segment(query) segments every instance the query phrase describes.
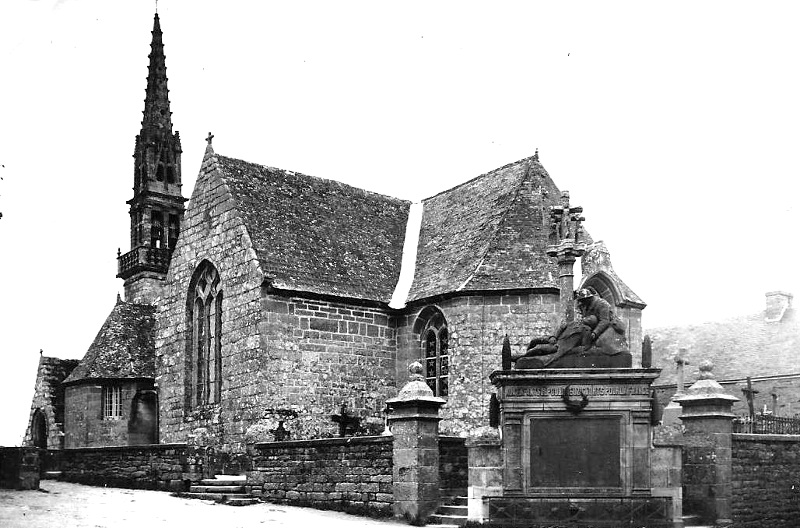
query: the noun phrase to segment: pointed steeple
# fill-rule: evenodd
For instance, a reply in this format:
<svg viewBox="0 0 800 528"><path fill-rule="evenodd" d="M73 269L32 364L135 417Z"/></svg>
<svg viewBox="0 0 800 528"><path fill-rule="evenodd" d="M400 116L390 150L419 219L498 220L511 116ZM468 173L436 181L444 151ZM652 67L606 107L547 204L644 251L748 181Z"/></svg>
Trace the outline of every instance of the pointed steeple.
<svg viewBox="0 0 800 528"><path fill-rule="evenodd" d="M157 12L154 17L154 23L152 32L151 49L149 56L149 63L146 92L145 105L142 123L142 135L146 135L153 139L157 138L162 139L172 132L172 125L168 94L166 70L166 63L164 51L163 37Z"/></svg>
<svg viewBox="0 0 800 528"><path fill-rule="evenodd" d="M156 296L168 270L172 252L178 239L185 202L181 189L181 145L178 132L173 133L168 93L163 36L157 12L154 17L142 126L135 142L133 198L127 202L130 206L131 232L131 251L118 257L118 277L125 279L125 299L130 302L150 302Z"/></svg>

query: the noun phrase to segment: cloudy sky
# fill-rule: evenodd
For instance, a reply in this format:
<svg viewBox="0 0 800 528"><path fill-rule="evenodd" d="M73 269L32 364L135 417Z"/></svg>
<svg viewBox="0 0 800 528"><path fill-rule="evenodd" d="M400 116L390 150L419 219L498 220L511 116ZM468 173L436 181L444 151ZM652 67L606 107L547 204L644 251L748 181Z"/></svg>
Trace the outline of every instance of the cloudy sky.
<svg viewBox="0 0 800 528"><path fill-rule="evenodd" d="M645 328L710 320L763 310L765 291L784 290L799 293L797 234L798 158L800 111L800 4L793 2L305 2L162 0L158 6L164 37L174 126L182 137L185 195L190 196L209 130L218 153L340 181L415 202L539 150L541 160L557 184L585 209L586 228L609 247L616 271L648 305L644 315ZM17 444L26 426L39 352L68 359L82 357L123 288L116 276L116 249L129 250L127 200L132 197L133 147L141 120L154 2L143 0L4 0L0 5L0 252L0 347L6 371L0 390L0 444Z"/></svg>

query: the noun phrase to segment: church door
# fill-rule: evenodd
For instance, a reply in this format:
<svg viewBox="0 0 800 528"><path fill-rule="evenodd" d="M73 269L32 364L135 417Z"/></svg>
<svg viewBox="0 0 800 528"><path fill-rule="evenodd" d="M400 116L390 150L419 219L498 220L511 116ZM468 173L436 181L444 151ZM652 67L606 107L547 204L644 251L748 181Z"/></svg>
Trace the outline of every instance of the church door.
<svg viewBox="0 0 800 528"><path fill-rule="evenodd" d="M31 439L33 446L45 449L47 448L47 425L46 416L42 409L37 409L32 417L31 430Z"/></svg>

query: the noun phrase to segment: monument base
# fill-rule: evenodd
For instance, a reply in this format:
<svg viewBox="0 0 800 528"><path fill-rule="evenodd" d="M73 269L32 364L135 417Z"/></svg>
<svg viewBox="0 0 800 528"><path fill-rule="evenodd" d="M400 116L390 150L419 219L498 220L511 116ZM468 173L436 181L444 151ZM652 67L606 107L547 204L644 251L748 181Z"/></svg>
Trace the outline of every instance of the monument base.
<svg viewBox="0 0 800 528"><path fill-rule="evenodd" d="M651 383L660 374L660 369L622 368L560 368L530 369L520 368L520 359L515 370L494 371L490 376L500 404L500 426L502 430L503 496L487 498L490 523L513 525L518 522L530 526L567 523L571 526L605 526L604 522L618 522L612 526L674 526L672 497L654 497L651 480ZM598 355L592 356L565 356L559 360L599 363L617 361L630 364L630 354ZM531 365L536 357L524 358Z"/></svg>

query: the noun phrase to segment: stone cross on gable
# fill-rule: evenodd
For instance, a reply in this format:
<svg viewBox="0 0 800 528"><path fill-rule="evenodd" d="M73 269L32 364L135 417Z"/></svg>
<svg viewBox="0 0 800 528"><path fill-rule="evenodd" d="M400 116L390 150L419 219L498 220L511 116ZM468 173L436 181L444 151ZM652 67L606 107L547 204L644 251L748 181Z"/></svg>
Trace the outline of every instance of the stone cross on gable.
<svg viewBox="0 0 800 528"><path fill-rule="evenodd" d="M585 221L581 214L584 208L569 206L569 193L565 190L562 194L560 205L552 206L550 212L551 223L550 244L546 251L548 256L556 257L559 269L560 304L567 323L574 321L575 313L573 296L574 276L574 264L577 258L583 255L585 251L585 246L581 240L581 222Z"/></svg>
<svg viewBox="0 0 800 528"><path fill-rule="evenodd" d="M209 146L210 144L211 146L214 135L211 134L211 132L209 132L207 137L206 140Z"/></svg>

